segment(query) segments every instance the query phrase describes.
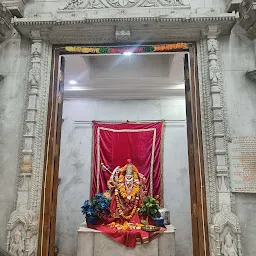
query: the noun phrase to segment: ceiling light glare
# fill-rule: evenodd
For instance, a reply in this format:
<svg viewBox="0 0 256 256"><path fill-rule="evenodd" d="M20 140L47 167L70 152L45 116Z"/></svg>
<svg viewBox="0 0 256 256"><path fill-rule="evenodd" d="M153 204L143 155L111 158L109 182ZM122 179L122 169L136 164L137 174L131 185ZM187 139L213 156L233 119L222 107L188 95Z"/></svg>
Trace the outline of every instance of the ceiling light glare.
<svg viewBox="0 0 256 256"><path fill-rule="evenodd" d="M127 56L131 56L133 53L134 52L126 51L128 52L124 52L123 55Z"/></svg>
<svg viewBox="0 0 256 256"><path fill-rule="evenodd" d="M78 84L76 83L78 82L74 80L70 80L69 83L69 84L74 85Z"/></svg>

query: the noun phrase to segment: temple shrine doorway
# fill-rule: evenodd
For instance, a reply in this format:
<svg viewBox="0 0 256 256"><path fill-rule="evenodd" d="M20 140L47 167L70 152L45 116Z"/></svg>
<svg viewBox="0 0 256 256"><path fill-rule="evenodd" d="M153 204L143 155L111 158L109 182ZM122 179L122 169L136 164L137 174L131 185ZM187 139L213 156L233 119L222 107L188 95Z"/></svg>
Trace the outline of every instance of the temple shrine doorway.
<svg viewBox="0 0 256 256"><path fill-rule="evenodd" d="M176 229L176 256L198 255L201 243L206 242L205 233L200 234L200 230L205 230L206 210L203 172L202 148L200 124L199 95L197 80L197 72L194 46L190 45L185 49L170 49L165 51L153 52L121 52L96 54L101 47L78 47L74 53L76 46L70 51L71 47L58 49L54 52L52 80L52 97L57 99L49 105L52 115L48 122L48 132L56 135L52 145L55 149L53 158L46 162L46 166L52 161L54 171L52 175L51 186L53 192L51 196L52 206L52 215L49 220L50 228L48 243L50 251L55 247L59 251L59 255L76 255L77 237L77 229L84 220L80 208L84 201L90 197L92 183L91 179L93 156L93 121L99 121L105 123L120 123L124 122L141 123L163 121L163 131L161 155L162 169L161 176L162 180L163 206L170 211L170 221ZM122 47L122 49L130 49L131 47ZM41 216L47 215L45 210ZM45 185L49 183L46 178Z"/></svg>

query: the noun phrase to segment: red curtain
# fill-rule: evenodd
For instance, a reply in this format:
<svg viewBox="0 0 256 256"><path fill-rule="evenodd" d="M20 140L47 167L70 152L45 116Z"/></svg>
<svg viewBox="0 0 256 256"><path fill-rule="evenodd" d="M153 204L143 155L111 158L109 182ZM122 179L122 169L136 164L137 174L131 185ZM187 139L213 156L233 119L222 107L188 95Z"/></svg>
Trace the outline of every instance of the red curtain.
<svg viewBox="0 0 256 256"><path fill-rule="evenodd" d="M107 190L107 182L110 177L110 173L101 169L101 162L112 171L118 166L122 167L127 163L127 159L131 159L132 163L138 168L139 172L145 176L147 181L147 188L148 194L158 199L161 205L162 199L162 137L163 122L141 123L125 123L113 124L94 122L93 129L93 164L91 188L91 194L92 198L96 193L101 193Z"/></svg>

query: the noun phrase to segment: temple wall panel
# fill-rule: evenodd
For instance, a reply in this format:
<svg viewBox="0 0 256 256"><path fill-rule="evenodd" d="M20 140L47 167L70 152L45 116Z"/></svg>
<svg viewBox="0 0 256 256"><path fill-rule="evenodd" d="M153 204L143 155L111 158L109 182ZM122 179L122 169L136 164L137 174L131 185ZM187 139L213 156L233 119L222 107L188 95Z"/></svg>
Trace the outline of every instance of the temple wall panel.
<svg viewBox="0 0 256 256"><path fill-rule="evenodd" d="M221 49L223 69L224 85L227 108L227 114L230 137L249 136L256 136L256 90L255 83L246 78L245 73L250 70L255 66L255 58L253 46L253 42L244 37L239 31L239 28L234 27L230 36L221 37ZM234 207L237 215L240 221L242 235L241 236L243 255L250 256L256 255L256 246L255 242L256 236L256 218L255 214L256 210L256 199L255 194L233 193L235 201Z"/></svg>
<svg viewBox="0 0 256 256"><path fill-rule="evenodd" d="M225 10L225 1L221 0L185 0L180 0L182 1L175 0L171 2L178 2L173 7L172 4L167 5L166 4L166 8L170 8L178 12L179 12L179 7L184 8L188 8L194 10L199 13L202 13L206 11L211 11L211 9L215 9L218 12L222 12L222 14ZM36 1L30 2L25 6L24 17L32 17L37 14L39 15L54 16L56 12L58 12L65 7L68 2L70 2L70 0L51 1L46 1L40 0L42 1ZM142 11L137 13L142 15L143 17L143 9L147 9L146 8L140 7ZM105 10L106 14L109 10L114 8L106 8ZM85 0L83 1L80 2L86 3L87 1ZM83 9L78 7L78 11ZM180 6L179 2L183 3ZM164 11L165 7L162 7ZM134 1L137 2L139 1Z"/></svg>
<svg viewBox="0 0 256 256"><path fill-rule="evenodd" d="M16 188L19 157L19 142L22 134L23 114L23 109L25 100L27 73L29 50L30 45L28 41L21 38L16 31L12 31L7 40L6 40L0 44L0 73L3 78L0 82L0 207L0 246L6 249L6 241L7 235L6 228L11 212L16 208Z"/></svg>

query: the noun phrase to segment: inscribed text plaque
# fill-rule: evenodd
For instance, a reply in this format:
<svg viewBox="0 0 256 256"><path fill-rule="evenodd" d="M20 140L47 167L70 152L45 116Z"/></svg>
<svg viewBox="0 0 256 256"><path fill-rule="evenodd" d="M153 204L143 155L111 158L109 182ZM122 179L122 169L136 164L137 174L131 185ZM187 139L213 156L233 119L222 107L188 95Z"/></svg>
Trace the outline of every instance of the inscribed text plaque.
<svg viewBox="0 0 256 256"><path fill-rule="evenodd" d="M232 139L232 143L229 144L230 165L231 179L231 188L232 192L256 193L256 137L236 137Z"/></svg>

